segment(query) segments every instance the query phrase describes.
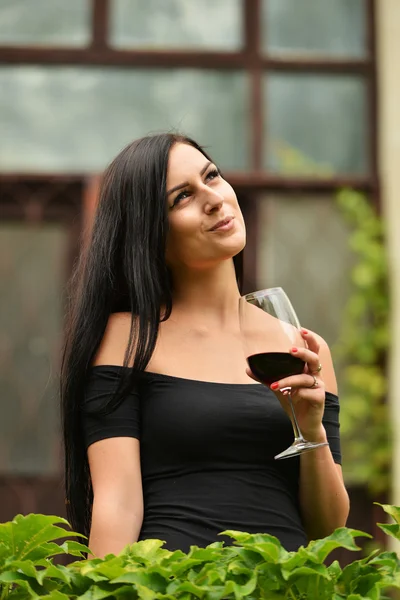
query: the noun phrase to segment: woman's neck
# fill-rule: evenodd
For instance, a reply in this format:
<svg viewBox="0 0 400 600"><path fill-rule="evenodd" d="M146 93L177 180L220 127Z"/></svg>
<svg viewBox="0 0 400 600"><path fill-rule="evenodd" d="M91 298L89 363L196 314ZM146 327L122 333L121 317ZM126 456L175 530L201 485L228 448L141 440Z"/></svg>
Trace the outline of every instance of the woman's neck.
<svg viewBox="0 0 400 600"><path fill-rule="evenodd" d="M173 313L183 318L188 317L196 322L206 323L212 327L220 327L229 326L238 320L238 302L240 295L238 287L234 265L232 260L227 260L220 263L215 267L205 270L186 269L174 274Z"/></svg>

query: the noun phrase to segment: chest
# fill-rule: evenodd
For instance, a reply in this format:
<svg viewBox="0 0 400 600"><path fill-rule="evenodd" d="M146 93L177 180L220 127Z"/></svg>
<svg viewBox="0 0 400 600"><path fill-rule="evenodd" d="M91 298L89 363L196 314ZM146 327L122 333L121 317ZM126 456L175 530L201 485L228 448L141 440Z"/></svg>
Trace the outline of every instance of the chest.
<svg viewBox="0 0 400 600"><path fill-rule="evenodd" d="M155 351L148 367L148 371L190 379L213 382L243 384L253 383L246 373L247 363L240 334L233 333L213 332L175 325L169 322L167 327L161 328Z"/></svg>

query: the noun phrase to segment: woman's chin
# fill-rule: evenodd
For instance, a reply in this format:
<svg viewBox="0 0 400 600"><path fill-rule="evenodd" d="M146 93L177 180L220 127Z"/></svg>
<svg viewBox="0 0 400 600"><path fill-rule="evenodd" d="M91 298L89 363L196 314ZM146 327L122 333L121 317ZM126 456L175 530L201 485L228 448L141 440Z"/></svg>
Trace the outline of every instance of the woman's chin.
<svg viewBox="0 0 400 600"><path fill-rule="evenodd" d="M224 253L228 253L230 258L238 254L245 248L246 244L246 236L238 232L236 235L232 235L229 239L225 239L223 244L221 250L223 249Z"/></svg>
<svg viewBox="0 0 400 600"><path fill-rule="evenodd" d="M239 254L244 249L245 245L245 241L240 242L242 243L233 243L230 245L225 247L221 253L218 253L221 260L227 260L233 258Z"/></svg>

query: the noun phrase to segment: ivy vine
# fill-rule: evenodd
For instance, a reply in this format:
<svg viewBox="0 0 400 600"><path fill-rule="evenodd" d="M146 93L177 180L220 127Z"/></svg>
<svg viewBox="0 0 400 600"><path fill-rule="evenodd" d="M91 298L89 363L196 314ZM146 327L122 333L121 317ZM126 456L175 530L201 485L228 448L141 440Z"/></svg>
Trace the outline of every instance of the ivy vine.
<svg viewBox="0 0 400 600"><path fill-rule="evenodd" d="M372 493L377 494L388 490L390 485L390 465L391 459L388 409L386 399L387 386L386 367L386 357L390 343L389 318L389 294L388 271L383 222L367 198L362 194L353 190L343 190L338 193L337 200L340 211L350 227L349 245L356 258L356 263L351 272L352 291L345 309L342 328L338 341L333 350L334 359L342 365L341 392L341 432L344 461L344 473L347 482L367 484Z"/></svg>

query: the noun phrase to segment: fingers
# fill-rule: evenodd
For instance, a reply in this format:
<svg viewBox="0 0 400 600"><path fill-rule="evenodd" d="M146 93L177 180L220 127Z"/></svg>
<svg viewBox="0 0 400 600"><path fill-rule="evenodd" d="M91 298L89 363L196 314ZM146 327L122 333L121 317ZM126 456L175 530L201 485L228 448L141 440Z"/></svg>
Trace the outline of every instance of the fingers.
<svg viewBox="0 0 400 600"><path fill-rule="evenodd" d="M309 388L311 389L315 382L314 378L312 375L304 373L304 374L288 377L280 380L274 383L270 386L273 391L281 390L285 388L293 388L291 389L300 388ZM318 380L318 387L324 384Z"/></svg>
<svg viewBox="0 0 400 600"><path fill-rule="evenodd" d="M320 362L318 354L306 348L302 348L292 347L289 353L303 360L307 365L306 372L312 373L314 372L318 372Z"/></svg>
<svg viewBox="0 0 400 600"><path fill-rule="evenodd" d="M315 335L306 330L302 329L301 332L303 338L307 343L308 348L299 348L295 347L290 350L291 354L303 360L306 364L305 372L303 374L284 378L274 383L270 386L273 391L281 390L285 388L290 388L294 389L303 388L308 389L324 388L324 382L319 374L320 368L320 362L319 355L320 345ZM315 388L315 381L317 381L317 385Z"/></svg>
<svg viewBox="0 0 400 600"><path fill-rule="evenodd" d="M303 338L307 343L308 348L313 352L318 355L320 350L320 345L315 335L307 330L305 329L301 329L301 334Z"/></svg>
<svg viewBox="0 0 400 600"><path fill-rule="evenodd" d="M290 354L299 358L306 364L303 374L299 375L290 376L273 383L270 387L275 392L284 388L309 388L324 387L324 383L320 374L320 360L319 356L320 346L318 339L314 334L302 328L300 331L307 347L293 347L289 350ZM254 375L250 368L246 368L246 373L248 377L259 383L264 383ZM315 375L317 380L317 387L314 386L315 382Z"/></svg>

